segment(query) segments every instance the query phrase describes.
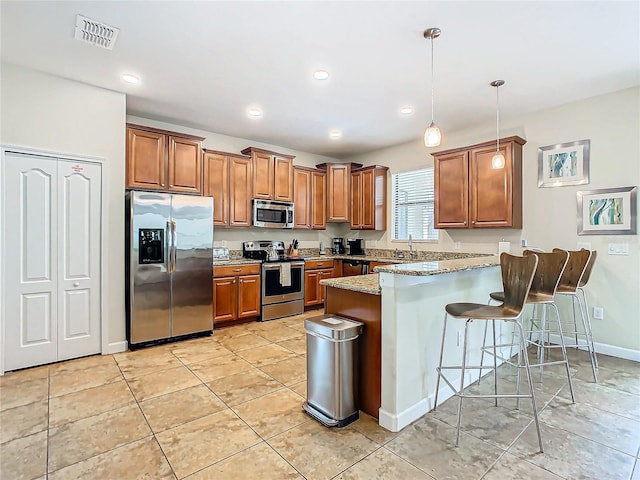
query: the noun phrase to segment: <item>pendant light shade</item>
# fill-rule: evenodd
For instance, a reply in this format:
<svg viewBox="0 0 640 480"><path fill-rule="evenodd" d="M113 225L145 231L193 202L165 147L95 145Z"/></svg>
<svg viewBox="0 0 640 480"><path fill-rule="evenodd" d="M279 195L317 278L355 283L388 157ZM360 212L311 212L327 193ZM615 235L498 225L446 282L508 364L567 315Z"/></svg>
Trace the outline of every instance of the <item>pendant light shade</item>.
<svg viewBox="0 0 640 480"><path fill-rule="evenodd" d="M498 91L500 86L504 85L504 80L494 80L490 85L496 88L496 119L497 141L496 152L492 158L491 165L493 169L501 169L505 167L505 159L504 155L500 152L499 141L500 136L499 131L499 100Z"/></svg>
<svg viewBox="0 0 640 480"><path fill-rule="evenodd" d="M426 147L434 147L440 145L441 141L441 132L439 127L434 122L434 60L433 39L439 37L441 33L441 29L433 27L435 28L430 28L424 31L424 38L428 38L431 43L431 114L431 122L425 131L424 136L424 142Z"/></svg>

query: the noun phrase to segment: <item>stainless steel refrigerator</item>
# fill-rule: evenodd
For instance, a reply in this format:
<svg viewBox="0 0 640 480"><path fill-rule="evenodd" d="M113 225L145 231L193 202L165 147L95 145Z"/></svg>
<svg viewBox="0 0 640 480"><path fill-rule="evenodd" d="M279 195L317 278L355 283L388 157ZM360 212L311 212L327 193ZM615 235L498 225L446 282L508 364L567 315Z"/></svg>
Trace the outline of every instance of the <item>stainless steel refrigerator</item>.
<svg viewBox="0 0 640 480"><path fill-rule="evenodd" d="M136 191L129 191L126 195L126 253L127 338L131 347L143 346L177 337L212 331L213 325L212 253L213 243L213 197L207 197Z"/></svg>

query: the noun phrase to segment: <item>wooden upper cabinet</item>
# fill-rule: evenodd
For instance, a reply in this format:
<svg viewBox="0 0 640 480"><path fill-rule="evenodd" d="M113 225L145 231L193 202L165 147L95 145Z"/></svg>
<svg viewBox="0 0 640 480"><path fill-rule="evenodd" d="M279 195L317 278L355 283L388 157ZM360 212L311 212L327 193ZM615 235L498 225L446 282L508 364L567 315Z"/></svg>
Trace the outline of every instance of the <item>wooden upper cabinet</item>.
<svg viewBox="0 0 640 480"><path fill-rule="evenodd" d="M434 154L435 198L435 218L436 228L522 228L522 146L527 142L520 137L514 136L500 140L500 149L505 158L505 168L493 169L490 162L495 152L495 141L447 151Z"/></svg>
<svg viewBox="0 0 640 480"><path fill-rule="evenodd" d="M133 128L127 128L127 158L126 179L127 187L132 188L153 189L164 190L166 187L166 163L167 159L166 152L166 138L163 134L145 131Z"/></svg>
<svg viewBox="0 0 640 480"><path fill-rule="evenodd" d="M327 179L327 222L348 222L350 219L351 183L351 164L326 163Z"/></svg>
<svg viewBox="0 0 640 480"><path fill-rule="evenodd" d="M253 147L247 147L240 153L250 156L253 162L252 197L262 199L293 202L294 190L293 160L295 156L281 154Z"/></svg>
<svg viewBox="0 0 640 480"><path fill-rule="evenodd" d="M214 225L223 226L237 226L248 227L251 223L251 202L249 193L251 189L251 162L250 158L230 153L205 150L204 155L204 195L214 196Z"/></svg>
<svg viewBox="0 0 640 480"><path fill-rule="evenodd" d="M468 151L435 156L434 167L435 203L434 208L435 228L467 228L469 223L468 206Z"/></svg>
<svg viewBox="0 0 640 480"><path fill-rule="evenodd" d="M224 154L204 151L204 195L214 197L214 225L225 226L229 226L229 158Z"/></svg>
<svg viewBox="0 0 640 480"><path fill-rule="evenodd" d="M293 159L276 156L274 159L274 200L286 202L293 202L294 194L293 165Z"/></svg>
<svg viewBox="0 0 640 480"><path fill-rule="evenodd" d="M326 229L326 200L327 176L325 172L317 171L311 171L311 229Z"/></svg>
<svg viewBox="0 0 640 480"><path fill-rule="evenodd" d="M501 145L500 149L505 158L505 168L497 169L492 168L491 161L495 153L495 146L471 150L469 160L470 166L469 213L472 228L487 227L508 227L521 228L521 193L514 195L514 178L512 154L512 149L507 145ZM514 203L519 203L519 208L516 204L515 209L518 214L514 215ZM518 184L521 185L521 174Z"/></svg>
<svg viewBox="0 0 640 480"><path fill-rule="evenodd" d="M326 174L325 172L303 167L294 167L294 228L315 229L326 229L326 204L325 200L326 192Z"/></svg>
<svg viewBox="0 0 640 480"><path fill-rule="evenodd" d="M136 189L148 189L184 193L202 194L203 188L203 165L201 143L204 138L137 125L127 125L127 171L126 187Z"/></svg>
<svg viewBox="0 0 640 480"><path fill-rule="evenodd" d="M252 156L253 164L253 197L263 199L274 199L274 161L271 155L259 152L253 152Z"/></svg>
<svg viewBox="0 0 640 480"><path fill-rule="evenodd" d="M351 229L370 230L386 230L386 212L387 181L388 167L374 165L358 170L351 172L351 216L350 225Z"/></svg>
<svg viewBox="0 0 640 480"><path fill-rule="evenodd" d="M244 227L251 227L251 204L252 162L248 157L229 156L229 186L230 194L229 207L230 211L229 216L229 226Z"/></svg>
<svg viewBox="0 0 640 480"><path fill-rule="evenodd" d="M175 192L202 194L202 151L200 142L175 136L168 136L169 148L169 156L168 165L169 169L168 190Z"/></svg>
<svg viewBox="0 0 640 480"><path fill-rule="evenodd" d="M294 170L294 228L311 229L311 204L312 200L311 196L312 186L311 170L296 167Z"/></svg>

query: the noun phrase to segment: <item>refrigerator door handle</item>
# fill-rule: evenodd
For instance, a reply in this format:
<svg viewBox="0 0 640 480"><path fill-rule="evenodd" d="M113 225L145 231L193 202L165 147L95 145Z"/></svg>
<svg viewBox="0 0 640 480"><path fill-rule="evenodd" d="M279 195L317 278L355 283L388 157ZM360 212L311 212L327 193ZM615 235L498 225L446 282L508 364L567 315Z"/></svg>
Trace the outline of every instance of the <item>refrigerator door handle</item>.
<svg viewBox="0 0 640 480"><path fill-rule="evenodd" d="M172 230L172 223L169 219L166 223L166 232L167 240L166 238L167 248L167 255L166 266L167 272L172 272L173 267L172 262L173 241Z"/></svg>
<svg viewBox="0 0 640 480"><path fill-rule="evenodd" d="M177 228L176 223L177 222L173 221L171 222L172 226L172 250L173 256L172 267L173 265L172 271L175 272L177 268Z"/></svg>

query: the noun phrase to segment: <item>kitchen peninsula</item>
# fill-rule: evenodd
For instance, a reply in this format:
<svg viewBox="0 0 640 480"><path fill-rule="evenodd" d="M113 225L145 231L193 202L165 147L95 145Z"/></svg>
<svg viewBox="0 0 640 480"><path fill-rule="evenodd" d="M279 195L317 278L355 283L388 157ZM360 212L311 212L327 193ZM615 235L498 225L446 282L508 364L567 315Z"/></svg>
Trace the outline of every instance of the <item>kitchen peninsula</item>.
<svg viewBox="0 0 640 480"><path fill-rule="evenodd" d="M488 292L501 289L501 282L498 256L486 255L451 260L429 261L381 266L374 268L378 274L322 280L320 284L326 287L326 311L365 322L365 329L359 349L360 361L360 377L359 381L361 409L379 419L379 424L390 431L399 431L433 408L438 361L442 336L442 321L445 304L460 301L486 303ZM481 344L482 332L481 325L471 331L469 341L474 344ZM457 327L447 333L446 344L455 347L457 340ZM439 397L443 402L452 393L444 386Z"/></svg>

